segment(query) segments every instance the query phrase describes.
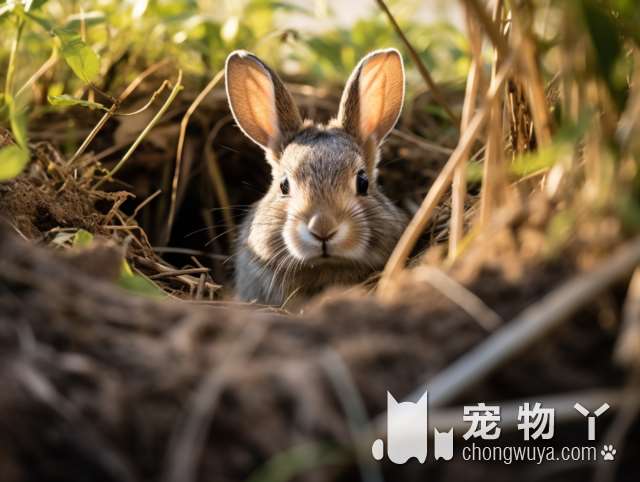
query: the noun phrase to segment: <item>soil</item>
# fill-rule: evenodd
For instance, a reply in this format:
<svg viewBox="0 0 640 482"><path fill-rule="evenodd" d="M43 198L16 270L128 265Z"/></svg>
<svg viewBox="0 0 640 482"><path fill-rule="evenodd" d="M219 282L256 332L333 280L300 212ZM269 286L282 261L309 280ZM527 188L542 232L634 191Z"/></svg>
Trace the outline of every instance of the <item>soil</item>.
<svg viewBox="0 0 640 482"><path fill-rule="evenodd" d="M301 444L317 444L342 454L335 463L303 471L298 480L351 480L359 474L350 454L349 420L335 389L344 365L370 417L386 410L386 390L402 398L488 335L477 322L435 290L408 279L399 287L407 296L389 304L358 293L328 295L300 318L273 312L155 301L129 295L113 285L77 270L71 261L30 245L5 231L0 236L0 355L5 390L0 398L0 459L5 460L2 481L160 480L192 458L197 480L236 481L246 479L275 456ZM459 402L519 398L595 387L620 386L623 374L609 362L617 329L603 325L597 299L562 329L466 394ZM527 284L508 282L498 271L484 272L468 286L506 321L571 274L571 268L554 262L528 271ZM383 467L388 480L424 480L425 470L448 480L459 480L462 462L430 466ZM465 480L497 479L512 480L513 472L489 464L465 475ZM543 480L537 466L526 466L517 470L532 480ZM562 473L563 480L582 480L584 469L579 467ZM615 289L603 297L618 307L622 290ZM117 261L118 252L104 258L105 267ZM575 441L583 427L570 428Z"/></svg>

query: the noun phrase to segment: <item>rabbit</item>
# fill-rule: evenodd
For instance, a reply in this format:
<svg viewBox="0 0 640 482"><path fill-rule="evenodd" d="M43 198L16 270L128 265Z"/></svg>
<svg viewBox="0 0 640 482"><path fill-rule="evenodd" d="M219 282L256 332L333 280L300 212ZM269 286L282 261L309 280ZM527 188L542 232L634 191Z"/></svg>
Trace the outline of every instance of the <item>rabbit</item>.
<svg viewBox="0 0 640 482"><path fill-rule="evenodd" d="M343 92L337 116L325 125L303 121L292 97L276 73L257 57L246 51L234 51L228 56L225 67L226 91L230 109L237 124L247 137L263 148L272 173L272 184L264 197L253 205L239 229L235 260L235 291L240 300L275 306L299 306L328 286L359 284L383 267L407 223L407 216L383 194L377 184L377 168L380 145L398 121L404 98L404 69L401 55L394 49L373 51L362 59L352 73Z"/></svg>

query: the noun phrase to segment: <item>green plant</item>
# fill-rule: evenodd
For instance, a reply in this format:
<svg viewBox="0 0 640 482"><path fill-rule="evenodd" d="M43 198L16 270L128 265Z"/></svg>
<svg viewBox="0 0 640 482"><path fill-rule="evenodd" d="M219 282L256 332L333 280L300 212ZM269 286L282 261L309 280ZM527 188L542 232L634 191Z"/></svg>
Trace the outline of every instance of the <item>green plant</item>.
<svg viewBox="0 0 640 482"><path fill-rule="evenodd" d="M7 146L0 150L0 181L10 179L16 176L24 169L29 159L29 151L27 139L27 135L25 106L20 102L20 98L14 91L14 84L18 58L18 54L25 29L35 26L45 30L50 35L52 48L59 52L73 72L85 83L91 84L98 75L100 68L100 58L82 39L72 26L61 28L54 27L51 22L39 16L35 12L44 6L47 0L7 0L0 10L0 17L10 17L2 22L11 22L14 26L15 34L12 42L8 61L3 95L0 100L2 112L7 112L9 122L16 144ZM72 104L73 99L63 98L62 100ZM82 103L87 101L78 101Z"/></svg>

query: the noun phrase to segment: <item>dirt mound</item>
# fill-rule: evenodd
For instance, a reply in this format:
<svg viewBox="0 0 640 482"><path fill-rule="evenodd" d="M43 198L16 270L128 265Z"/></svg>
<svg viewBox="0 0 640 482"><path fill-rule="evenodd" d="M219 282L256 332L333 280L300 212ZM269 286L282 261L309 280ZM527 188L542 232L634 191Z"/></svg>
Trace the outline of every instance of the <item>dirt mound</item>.
<svg viewBox="0 0 640 482"><path fill-rule="evenodd" d="M98 232L104 218L103 214L97 211L95 205L96 199L91 199L85 191L71 184L58 191L52 190L49 185L35 186L33 182L22 177L0 185L0 215L7 219L28 238L37 239L54 228L67 228L84 229L91 232Z"/></svg>
<svg viewBox="0 0 640 482"><path fill-rule="evenodd" d="M271 312L155 301L128 295L115 286L77 271L72 264L3 232L0 236L0 347L3 389L0 399L0 455L4 481L145 480L219 480L274 480L278 456L294 466L301 457L305 465L292 470L299 480L351 480L359 475L353 452L352 413L344 399L345 387L354 389L370 417L385 411L387 390L402 398L489 335L474 319L428 284L412 281L401 288L408 296L386 304L356 292L319 303L301 318ZM621 374L610 362L616 328L603 326L599 310L590 305L572 319L570 324L464 395L473 402L545 394L563 390L620 385ZM506 321L551 290L571 273L566 265L544 264L528 271L528 283L510 283L497 271L483 273L467 286ZM389 480L424 480L425 470L448 480L457 480L464 462L429 466L382 467ZM466 480L510 480L503 467L488 464L465 476ZM545 477L532 465L517 472L538 481ZM563 473L564 480L583 480L584 471L578 467ZM615 289L602 298L619 307L620 293ZM571 429L576 438L582 426Z"/></svg>

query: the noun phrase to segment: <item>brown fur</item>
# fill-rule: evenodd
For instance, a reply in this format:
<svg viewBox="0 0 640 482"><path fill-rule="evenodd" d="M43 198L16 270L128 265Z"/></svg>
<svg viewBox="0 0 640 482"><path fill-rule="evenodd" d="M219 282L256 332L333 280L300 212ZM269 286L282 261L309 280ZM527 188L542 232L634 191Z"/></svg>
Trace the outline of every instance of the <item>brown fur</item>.
<svg viewBox="0 0 640 482"><path fill-rule="evenodd" d="M273 182L267 194L254 206L242 225L236 253L236 287L239 298L267 304L292 306L332 285L352 285L363 281L383 267L406 223L406 216L381 193L376 182L379 143L393 126L399 112L403 92L395 92L397 104L383 112L380 122L388 124L381 127L376 123L379 119L367 117L368 123L377 127L379 131L366 133L358 131L362 115L370 115L360 109L359 73L368 60L377 61L377 56L399 55L389 50L365 58L354 72L345 91L338 118L327 125L300 124L296 132L292 131L299 116L290 96L276 75L255 57L244 53L239 60L230 56L227 65L233 62L258 62L273 83L276 99L266 99L258 109L275 112L279 123L277 128L254 126L256 118L243 103L242 93L232 85L227 87L236 120L247 134L265 148L272 170ZM336 234L325 242L318 241L308 227L313 216L321 216L322 231ZM363 169L369 177L369 188L366 196L356 193L356 177ZM262 138L259 143L251 132L269 132L278 132L273 138ZM280 184L286 177L290 187L289 195L282 195ZM238 81L227 76L227 83Z"/></svg>

